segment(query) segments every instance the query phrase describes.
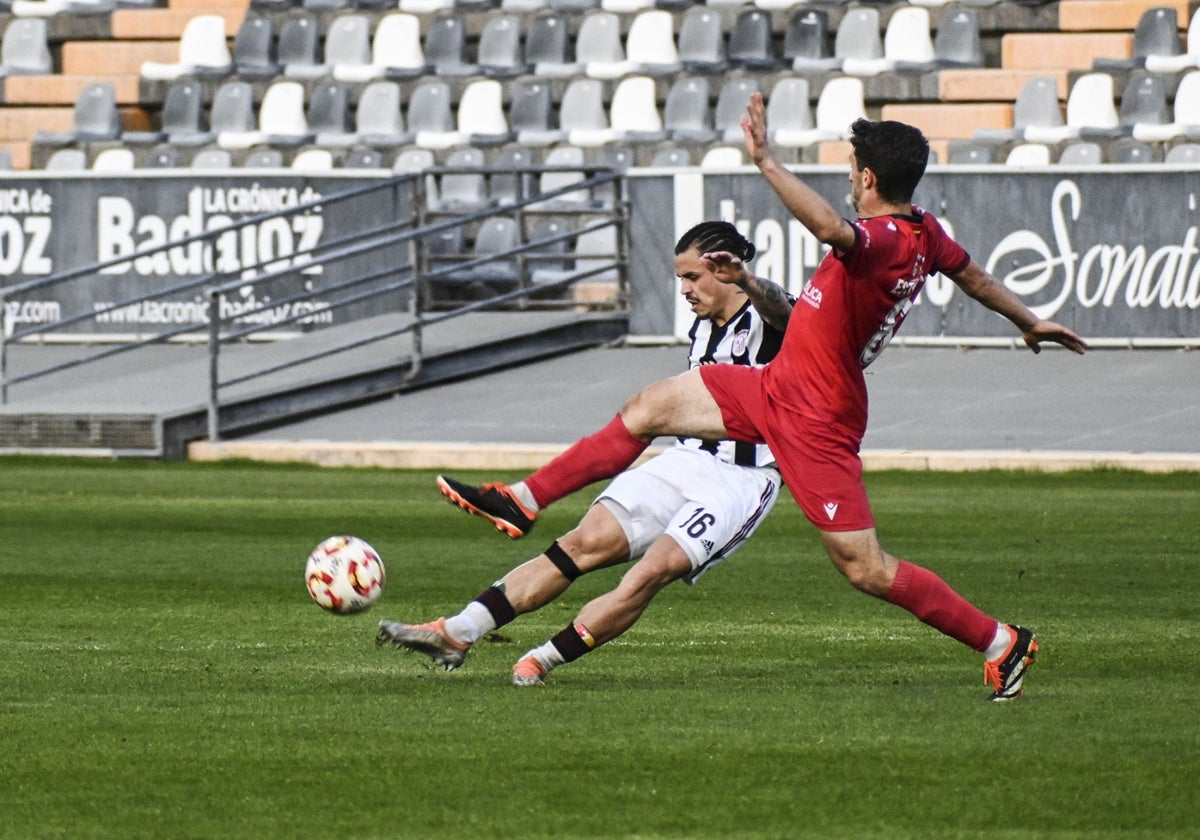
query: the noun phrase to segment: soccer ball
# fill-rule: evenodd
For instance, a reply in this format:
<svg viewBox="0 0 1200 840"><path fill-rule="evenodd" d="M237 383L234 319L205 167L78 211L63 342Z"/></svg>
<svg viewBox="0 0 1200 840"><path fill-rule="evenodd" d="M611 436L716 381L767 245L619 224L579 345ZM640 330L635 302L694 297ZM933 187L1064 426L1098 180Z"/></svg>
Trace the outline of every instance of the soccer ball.
<svg viewBox="0 0 1200 840"><path fill-rule="evenodd" d="M305 575L308 591L317 604L330 612L345 615L361 612L372 606L380 598L385 582L385 569L379 554L364 540L351 536L334 536L325 540L314 549L307 560Z"/></svg>

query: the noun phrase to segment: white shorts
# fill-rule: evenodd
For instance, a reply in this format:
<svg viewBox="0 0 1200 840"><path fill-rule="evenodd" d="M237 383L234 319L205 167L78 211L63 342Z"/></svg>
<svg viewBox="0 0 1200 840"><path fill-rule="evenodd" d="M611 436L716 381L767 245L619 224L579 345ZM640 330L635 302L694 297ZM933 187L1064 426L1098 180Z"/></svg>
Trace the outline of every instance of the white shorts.
<svg viewBox="0 0 1200 840"><path fill-rule="evenodd" d="M684 579L690 584L706 571L726 558L747 540L775 504L781 483L779 471L771 467L757 468L735 466L702 451L673 447L642 465L617 476L597 498L617 518L629 542L631 558L640 558L661 535L667 534L679 544L691 560L692 572Z"/></svg>

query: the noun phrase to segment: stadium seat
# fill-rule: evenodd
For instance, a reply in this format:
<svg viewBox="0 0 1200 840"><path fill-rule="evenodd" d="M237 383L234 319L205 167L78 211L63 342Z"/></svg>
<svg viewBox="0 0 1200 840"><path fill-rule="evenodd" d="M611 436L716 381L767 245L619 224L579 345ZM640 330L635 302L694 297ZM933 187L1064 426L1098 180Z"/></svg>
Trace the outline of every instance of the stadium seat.
<svg viewBox="0 0 1200 840"><path fill-rule="evenodd" d="M447 83L439 79L426 78L417 83L410 96L407 113L407 125L417 146L430 149L445 149L462 143L465 139L456 129L450 101L450 89Z"/></svg>
<svg viewBox="0 0 1200 840"><path fill-rule="evenodd" d="M433 279L440 292L455 301L484 299L513 289L520 280L519 270L516 256L497 257L476 265L451 271ZM469 255L475 259L489 257L515 249L520 241L519 228L515 219L507 217L492 217L481 222Z"/></svg>
<svg viewBox="0 0 1200 840"><path fill-rule="evenodd" d="M745 164L742 149L734 146L718 146L708 149L704 154L699 165L702 170L739 168Z"/></svg>
<svg viewBox="0 0 1200 840"><path fill-rule="evenodd" d="M1120 100L1119 115L1120 125L1124 132L1143 142L1163 142L1179 136L1181 130L1172 122L1166 96L1166 84L1163 76L1143 70L1135 70L1130 74Z"/></svg>
<svg viewBox="0 0 1200 840"><path fill-rule="evenodd" d="M974 8L956 7L948 10L940 15L937 31L934 37L934 59L938 68L981 68L985 66L985 56L983 50L979 14Z"/></svg>
<svg viewBox="0 0 1200 840"><path fill-rule="evenodd" d="M526 65L522 53L520 37L520 23L517 15L503 14L489 18L484 25L478 45L478 71L486 76L496 78L511 78L527 72L530 68Z"/></svg>
<svg viewBox="0 0 1200 840"><path fill-rule="evenodd" d="M617 15L609 12L596 11L588 14L581 23L575 42L576 60L582 65L587 76L594 79L615 79L630 73L631 65L627 60L621 37L620 21Z"/></svg>
<svg viewBox="0 0 1200 840"><path fill-rule="evenodd" d="M674 19L670 12L650 8L637 14L631 22L626 39L626 58L630 66L630 72L642 75L657 76L673 75L680 70L681 65L674 37Z"/></svg>
<svg viewBox="0 0 1200 840"><path fill-rule="evenodd" d="M383 169L383 156L378 150L367 148L356 148L347 151L343 156L340 166L345 169Z"/></svg>
<svg viewBox="0 0 1200 840"><path fill-rule="evenodd" d="M1069 134L1058 99L1056 79L1048 76L1038 76L1029 79L1022 87L1014 104L1013 115L1013 127L1009 129L982 128L974 130L973 139L984 143L1031 142L1055 143L1066 139Z"/></svg>
<svg viewBox="0 0 1200 840"><path fill-rule="evenodd" d="M551 217L539 219L534 225L526 242L530 249L527 253L530 283L535 286L542 285L564 279L573 271L572 262L567 256L572 247L569 235L571 229L567 221Z"/></svg>
<svg viewBox="0 0 1200 840"><path fill-rule="evenodd" d="M1143 67L1148 56L1161 56L1171 60L1183 53L1183 49L1178 32L1178 18L1176 10L1168 6L1155 6L1142 13L1134 30L1132 58L1097 58L1093 64L1093 70L1108 72L1120 71Z"/></svg>
<svg viewBox="0 0 1200 840"><path fill-rule="evenodd" d="M563 140L565 135L555 124L555 113L549 80L534 76L515 80L510 88L509 126L515 133L517 142L525 146L538 147L547 146Z"/></svg>
<svg viewBox="0 0 1200 840"><path fill-rule="evenodd" d="M365 81L382 78L397 80L416 79L429 70L420 38L420 21L415 15L397 12L385 15L380 19L372 39L372 56L370 65L352 75L344 69L334 73L336 77L349 81Z"/></svg>
<svg viewBox="0 0 1200 840"><path fill-rule="evenodd" d="M98 152L91 165L91 170L97 172L131 172L135 167L135 157L131 149L121 147L104 149Z"/></svg>
<svg viewBox="0 0 1200 840"><path fill-rule="evenodd" d="M232 165L232 157L229 151L222 149L206 149L198 152L191 161L191 168L204 170L219 169L229 169Z"/></svg>
<svg viewBox="0 0 1200 840"><path fill-rule="evenodd" d="M19 75L46 75L53 73L53 63L47 40L47 25L45 20L40 18L14 18L9 21L0 44L0 78Z"/></svg>
<svg viewBox="0 0 1200 840"><path fill-rule="evenodd" d="M151 151L140 164L140 168L149 169L169 169L182 167L182 159L178 150L170 147L161 147Z"/></svg>
<svg viewBox="0 0 1200 840"><path fill-rule="evenodd" d="M292 170L311 172L322 172L332 170L334 166L333 154L330 150L318 148L307 148L299 151L293 159L290 166Z"/></svg>
<svg viewBox="0 0 1200 840"><path fill-rule="evenodd" d="M420 148L407 148L400 152L393 161L392 170L394 174L401 175L428 173L429 169L435 166L435 156L431 150ZM435 176L430 174L425 174L424 178L419 181L425 195L425 207L430 208L436 207L440 198L438 192L437 180ZM461 229L455 229L461 237Z"/></svg>
<svg viewBox="0 0 1200 840"><path fill-rule="evenodd" d="M890 72L905 73L924 73L934 70L937 66L928 10L920 7L900 7L891 15L884 36L884 56Z"/></svg>
<svg viewBox="0 0 1200 840"><path fill-rule="evenodd" d="M825 11L799 7L790 17L785 30L783 46L783 59L795 72L822 72L835 69L839 63L830 51L828 37L828 15Z"/></svg>
<svg viewBox="0 0 1200 840"><path fill-rule="evenodd" d="M302 15L289 17L281 24L277 46L278 63L284 68L285 76L293 78L316 78L324 74L325 68L317 62L318 28L316 18L307 13Z"/></svg>
<svg viewBox="0 0 1200 840"><path fill-rule="evenodd" d="M18 17L35 17L52 18L62 15L70 15L99 14L111 12L116 7L116 0L12 0L11 12Z"/></svg>
<svg viewBox="0 0 1200 840"><path fill-rule="evenodd" d="M778 62L774 52L772 25L770 14L758 8L746 7L738 13L729 36L727 51L727 60L731 66L763 71L776 69Z"/></svg>
<svg viewBox="0 0 1200 840"><path fill-rule="evenodd" d="M1196 143L1182 143L1171 147L1167 150L1164 162L1168 164L1181 164L1194 166L1200 163L1200 144Z"/></svg>
<svg viewBox="0 0 1200 840"><path fill-rule="evenodd" d="M717 12L702 5L697 5L685 12L679 27L677 52L682 66L685 71L697 73L714 73L723 71L727 66L721 17Z"/></svg>
<svg viewBox="0 0 1200 840"><path fill-rule="evenodd" d="M1087 141L1078 141L1065 145L1059 157L1058 164L1066 166L1083 166L1098 165L1102 163L1103 155L1102 147L1098 143Z"/></svg>
<svg viewBox="0 0 1200 840"><path fill-rule="evenodd" d="M490 197L487 189L485 172L448 172L441 175L439 185L439 198L435 209L459 212L477 210L490 204ZM445 167L457 167L467 169L481 169L486 165L482 149L471 147L453 149L447 156L444 162Z"/></svg>
<svg viewBox="0 0 1200 840"><path fill-rule="evenodd" d="M247 16L239 27L234 39L232 51L233 71L242 79L271 79L283 70L274 57L274 23L270 17Z"/></svg>
<svg viewBox="0 0 1200 840"><path fill-rule="evenodd" d="M727 77L719 93L714 111L714 126L719 142L738 144L743 143L744 135L740 122L752 94L760 90L758 81L752 77Z"/></svg>
<svg viewBox="0 0 1200 840"><path fill-rule="evenodd" d="M149 61L143 62L140 69L140 77L152 80L173 80L185 76L223 76L232 71L233 65L227 42L225 17L218 15L197 15L187 23L180 38L179 62L171 64Z"/></svg>
<svg viewBox="0 0 1200 840"><path fill-rule="evenodd" d="M563 171L546 171L541 173L538 179L538 193L545 193L564 188L585 179L585 173L578 168L584 166L584 152L581 147L569 145L559 145L548 151L542 164L547 167L576 167ZM557 207L576 209L591 204L590 190L584 189L567 193L539 202L535 206L543 209Z"/></svg>
<svg viewBox="0 0 1200 840"><path fill-rule="evenodd" d="M568 77L582 72L582 67L573 60L571 53L571 42L566 19L560 12L546 11L536 14L528 24L525 45L525 59L532 67L535 74L540 77Z"/></svg>
<svg viewBox="0 0 1200 840"><path fill-rule="evenodd" d="M821 90L815 110L815 130L820 140L848 139L852 122L866 116L863 81L856 77L845 76L829 79Z"/></svg>
<svg viewBox="0 0 1200 840"><path fill-rule="evenodd" d="M434 73L439 76L470 76L477 72L477 67L467 62L465 48L466 37L464 19L454 14L438 14L428 25L425 32L424 49L425 60L432 68Z"/></svg>
<svg viewBox="0 0 1200 840"><path fill-rule="evenodd" d="M1184 74L1180 80L1176 90L1173 107L1173 137L1181 137L1193 141L1200 140L1200 70L1193 70Z"/></svg>
<svg viewBox="0 0 1200 840"><path fill-rule="evenodd" d="M1186 46L1182 53L1175 55L1161 55L1152 53L1145 56L1144 63L1145 69L1151 72L1167 74L1175 74L1200 66L1200 8L1192 14L1186 35Z"/></svg>
<svg viewBox="0 0 1200 840"><path fill-rule="evenodd" d="M1109 145L1108 152L1109 163L1123 165L1135 164L1151 164L1157 162L1153 147L1146 143L1129 139L1121 139Z"/></svg>
<svg viewBox="0 0 1200 840"><path fill-rule="evenodd" d="M326 80L317 83L312 87L308 103L306 120L309 133L315 133L315 143L323 147L346 148L354 144L357 138L351 129L350 116L350 89L346 83L332 80Z"/></svg>
<svg viewBox="0 0 1200 840"><path fill-rule="evenodd" d="M253 107L253 89L247 81L230 81L222 84L216 91L210 113L210 127L216 138L216 143L223 149L248 148L261 139L257 129L257 116Z"/></svg>
<svg viewBox="0 0 1200 840"><path fill-rule="evenodd" d="M615 227L609 226L581 232L574 240L574 247L567 253L574 258L573 269L576 273L591 272L585 279L592 282L607 282L614 283L618 281L618 273L616 268L610 267L616 260L618 251L617 234Z"/></svg>
<svg viewBox="0 0 1200 840"><path fill-rule="evenodd" d="M820 140L821 136L815 129L815 122L810 100L808 80L802 77L784 77L775 83L766 102L766 117L772 143L785 148L804 148Z"/></svg>
<svg viewBox="0 0 1200 840"><path fill-rule="evenodd" d="M601 0L600 6L603 10L619 14L626 14L637 13L649 9L653 9L655 5L654 0Z"/></svg>
<svg viewBox="0 0 1200 840"><path fill-rule="evenodd" d="M498 145L509 141L512 137L503 105L503 92L500 82L493 79L477 79L470 82L463 91L457 111L457 129L465 142L477 145Z"/></svg>
<svg viewBox="0 0 1200 840"><path fill-rule="evenodd" d="M948 145L947 165L975 165L990 164L995 162L995 152L993 147L968 140L951 140Z"/></svg>
<svg viewBox="0 0 1200 840"><path fill-rule="evenodd" d="M324 61L318 65L323 69L322 75L330 75L343 81L363 81L374 72L372 57L369 19L363 14L346 14L333 19L326 34L324 48Z"/></svg>
<svg viewBox="0 0 1200 840"><path fill-rule="evenodd" d="M304 102L305 87L298 82L288 80L273 82L265 92L260 107L258 125L263 138L259 141L272 146L293 148L313 141L314 137L308 126Z"/></svg>
<svg viewBox="0 0 1200 840"><path fill-rule="evenodd" d="M83 150L74 148L63 148L55 151L51 154L44 167L46 171L84 171L87 167L87 156Z"/></svg>
<svg viewBox="0 0 1200 840"><path fill-rule="evenodd" d="M844 73L855 76L874 76L888 69L888 61L884 58L879 11L876 7L864 6L849 9L839 25L835 38L834 56L838 61L838 68Z"/></svg>
<svg viewBox="0 0 1200 840"><path fill-rule="evenodd" d="M1041 143L1027 143L1019 143L1011 149L1005 159L1005 164L1009 166L1019 166L1023 167L1036 166L1048 166L1051 158L1049 146Z"/></svg>
<svg viewBox="0 0 1200 840"><path fill-rule="evenodd" d="M1106 73L1088 73L1076 78L1068 98L1066 121L1071 137L1081 137L1085 139L1110 139L1121 135L1119 115L1114 100L1114 78Z"/></svg>
<svg viewBox="0 0 1200 840"><path fill-rule="evenodd" d="M620 81L615 88L610 108L610 122L613 140L638 143L655 142L665 139L662 117L657 108L655 80L647 76L628 76Z"/></svg>
<svg viewBox="0 0 1200 840"><path fill-rule="evenodd" d="M65 133L37 131L34 137L34 144L51 145L64 145L118 139L121 130L114 85L108 82L95 82L85 86L77 97L73 111L73 130Z"/></svg>
<svg viewBox="0 0 1200 840"><path fill-rule="evenodd" d="M403 12L419 15L424 14L431 14L437 12L444 12L453 10L455 6L454 0L399 0L398 8Z"/></svg>
<svg viewBox="0 0 1200 840"><path fill-rule="evenodd" d="M692 165L692 161L691 156L687 149L672 147L665 147L656 151L651 161L651 166L670 167L684 167Z"/></svg>
<svg viewBox="0 0 1200 840"><path fill-rule="evenodd" d="M668 137L675 142L703 144L712 142L716 137L713 115L710 105L710 86L706 76L681 76L672 85L667 94L663 111L664 128Z"/></svg>
<svg viewBox="0 0 1200 840"><path fill-rule="evenodd" d="M374 147L396 148L411 141L411 135L406 131L401 106L401 92L399 84L392 81L381 80L369 83L361 92L356 110L355 125L355 138L357 142Z"/></svg>
<svg viewBox="0 0 1200 840"><path fill-rule="evenodd" d="M603 98L603 84L599 79L577 78L570 81L564 91L559 110L559 121L568 143L574 146L596 147L612 141L613 135Z"/></svg>
<svg viewBox="0 0 1200 840"><path fill-rule="evenodd" d="M535 165L536 161L532 150L519 144L508 146L501 150L493 162L493 171L488 180L488 195L491 202L500 205L511 205L532 195L533 183L532 173L518 171Z"/></svg>
<svg viewBox="0 0 1200 840"><path fill-rule="evenodd" d="M279 149L258 148L250 150L242 164L243 168L252 169L280 169L283 165L283 154Z"/></svg>
<svg viewBox="0 0 1200 840"><path fill-rule="evenodd" d="M173 145L193 147L211 142L216 136L206 128L202 84L197 80L180 80L171 84L165 96L161 114L161 130L146 132L124 132L121 136L122 143L135 146L150 145L165 141Z"/></svg>

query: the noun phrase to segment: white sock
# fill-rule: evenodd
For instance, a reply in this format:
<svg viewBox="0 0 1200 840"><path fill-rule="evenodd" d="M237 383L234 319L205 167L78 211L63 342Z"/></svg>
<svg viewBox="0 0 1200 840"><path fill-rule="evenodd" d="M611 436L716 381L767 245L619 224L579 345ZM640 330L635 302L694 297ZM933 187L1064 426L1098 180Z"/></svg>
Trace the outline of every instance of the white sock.
<svg viewBox="0 0 1200 840"><path fill-rule="evenodd" d="M995 634L989 646L984 651L985 658L989 661L999 658L1006 652L1014 637L1013 633L1007 625L998 622Z"/></svg>
<svg viewBox="0 0 1200 840"><path fill-rule="evenodd" d="M547 672L564 663L564 659L559 651L550 640L540 646L528 652L526 656L532 655L543 667Z"/></svg>
<svg viewBox="0 0 1200 840"><path fill-rule="evenodd" d="M521 503L531 511L536 513L540 510L539 506L524 482L522 481L509 485L509 488Z"/></svg>
<svg viewBox="0 0 1200 840"><path fill-rule="evenodd" d="M445 626L447 634L456 642L472 644L484 635L496 628L495 620L486 606L476 601L472 601L457 615L446 619Z"/></svg>

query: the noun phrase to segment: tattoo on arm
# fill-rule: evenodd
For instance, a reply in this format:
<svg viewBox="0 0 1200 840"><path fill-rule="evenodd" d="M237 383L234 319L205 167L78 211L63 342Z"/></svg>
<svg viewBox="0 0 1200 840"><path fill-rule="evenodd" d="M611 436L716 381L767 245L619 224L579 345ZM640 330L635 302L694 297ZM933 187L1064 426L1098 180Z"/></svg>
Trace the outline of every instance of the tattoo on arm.
<svg viewBox="0 0 1200 840"><path fill-rule="evenodd" d="M777 284L769 280L749 274L744 288L752 304L766 323L779 330L785 329L792 310L792 304L785 291Z"/></svg>

